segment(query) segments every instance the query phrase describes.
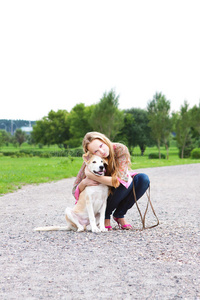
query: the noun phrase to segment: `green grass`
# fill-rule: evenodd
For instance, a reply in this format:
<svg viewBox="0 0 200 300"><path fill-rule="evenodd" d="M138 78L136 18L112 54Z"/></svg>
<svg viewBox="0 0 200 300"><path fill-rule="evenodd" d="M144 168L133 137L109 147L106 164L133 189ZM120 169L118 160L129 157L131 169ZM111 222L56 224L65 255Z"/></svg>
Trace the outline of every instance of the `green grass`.
<svg viewBox="0 0 200 300"><path fill-rule="evenodd" d="M77 175L77 171L81 167L82 163L82 158L73 158L73 162L68 158L41 158L37 157L27 158L14 158L2 156L0 159L0 195L19 189L22 185L29 184L35 184L57 180L72 177Z"/></svg>
<svg viewBox="0 0 200 300"><path fill-rule="evenodd" d="M50 157L52 158L29 157L15 158L3 156L0 156L0 195L17 190L26 184L36 184L53 181L76 176L82 164L82 158ZM200 163L200 159L180 159L178 156L178 149L175 147L170 147L169 159L148 159L148 153L159 153L156 147L146 149L144 156L140 156L140 151L138 147L134 149L132 160L132 169L135 170L142 168L147 168L167 166L185 164ZM41 150L47 151L47 149L51 151L59 151L59 147L54 146L50 147L45 147ZM13 151L14 147L8 147L1 148L1 151ZM162 147L161 152L166 155L166 150ZM30 146L23 145L26 147L30 150ZM18 152L20 148L16 148ZM33 149L38 149L38 147Z"/></svg>
<svg viewBox="0 0 200 300"><path fill-rule="evenodd" d="M200 163L200 159L194 159L188 158L180 159L178 155L178 149L175 147L170 147L169 150L169 159L148 159L148 155L151 153L158 153L158 149L155 147L147 148L144 155L145 156L141 156L139 147L135 147L134 150L132 160L132 169L146 168L159 167L165 166L180 165L187 164ZM163 146L161 149L161 153L166 155L167 158L167 152L166 150Z"/></svg>

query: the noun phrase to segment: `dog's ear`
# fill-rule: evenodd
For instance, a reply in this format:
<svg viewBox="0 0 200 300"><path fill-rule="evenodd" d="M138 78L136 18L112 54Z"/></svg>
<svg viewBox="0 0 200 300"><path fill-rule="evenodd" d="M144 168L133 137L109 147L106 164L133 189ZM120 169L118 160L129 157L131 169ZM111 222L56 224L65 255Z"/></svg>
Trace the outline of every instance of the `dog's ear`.
<svg viewBox="0 0 200 300"><path fill-rule="evenodd" d="M108 164L108 159L106 158L104 158L103 161L107 166Z"/></svg>
<svg viewBox="0 0 200 300"><path fill-rule="evenodd" d="M84 161L87 163L90 159L91 159L92 155L89 151L86 153L82 155L84 156L82 156Z"/></svg>

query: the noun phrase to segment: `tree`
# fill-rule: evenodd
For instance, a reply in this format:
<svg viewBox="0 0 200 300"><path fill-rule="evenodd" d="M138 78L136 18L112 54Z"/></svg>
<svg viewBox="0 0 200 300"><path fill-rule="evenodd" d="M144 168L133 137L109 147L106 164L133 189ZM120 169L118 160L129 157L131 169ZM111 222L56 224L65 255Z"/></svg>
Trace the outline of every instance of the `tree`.
<svg viewBox="0 0 200 300"><path fill-rule="evenodd" d="M0 147L5 144L8 145L8 144L11 140L11 134L5 130L0 130Z"/></svg>
<svg viewBox="0 0 200 300"><path fill-rule="evenodd" d="M191 110L192 119L191 120L192 122L191 123L194 129L198 131L196 132L198 132L200 136L200 103L199 101L199 105L197 108L196 104Z"/></svg>
<svg viewBox="0 0 200 300"><path fill-rule="evenodd" d="M50 144L56 144L58 145L63 144L66 148L66 143L65 143L69 138L70 135L69 132L68 112L65 110L59 110L56 112L52 110L51 110L48 115L47 122L48 123L47 140L50 141Z"/></svg>
<svg viewBox="0 0 200 300"><path fill-rule="evenodd" d="M200 148L200 101L198 106L195 105L191 110L190 108L191 116L191 130L192 138L194 141L194 145L196 148Z"/></svg>
<svg viewBox="0 0 200 300"><path fill-rule="evenodd" d="M116 96L114 91L112 90L108 93L105 92L99 103L95 105L90 120L90 125L92 126L93 130L98 131L105 134L108 138L113 140L116 137L123 125L124 117L124 113L118 109L118 102L119 96Z"/></svg>
<svg viewBox="0 0 200 300"><path fill-rule="evenodd" d="M134 119L133 115L130 113L125 111L124 114L124 124L119 133L116 137L115 140L121 142L126 145L129 149L129 150L131 154L131 148L134 147L134 139L133 128L135 120Z"/></svg>
<svg viewBox="0 0 200 300"><path fill-rule="evenodd" d="M89 122L90 117L94 108L94 105L86 107L83 103L80 103L75 106L71 111L68 118L69 126L70 138L68 141L69 145L73 147L76 147L81 145L83 137L87 132L92 131L92 127Z"/></svg>
<svg viewBox="0 0 200 300"><path fill-rule="evenodd" d="M61 144L65 146L63 147L67 147L66 141L69 140L70 136L69 131L69 124L68 119L69 113L65 110L59 110L56 112L52 110L49 112L47 117L43 117L43 119L36 122L36 125L33 126L33 130L32 135L36 143L41 143L45 145L56 144L61 145Z"/></svg>
<svg viewBox="0 0 200 300"><path fill-rule="evenodd" d="M20 147L21 145L21 144L25 142L27 138L27 134L23 131L20 129L16 129L15 133L14 134L14 138L19 145Z"/></svg>
<svg viewBox="0 0 200 300"><path fill-rule="evenodd" d="M151 137L151 130L149 126L148 127L149 119L148 121L147 111L142 109L137 108L133 108L125 111L124 126L122 132L126 134L127 136L128 141L128 145L134 147L138 145L139 146L141 151L141 155L143 155L146 148L146 146L150 146L153 145L153 141Z"/></svg>
<svg viewBox="0 0 200 300"><path fill-rule="evenodd" d="M36 121L36 123L33 127L33 131L31 133L31 137L33 141L37 144L38 143L40 143L44 145L49 145L50 143L48 141L47 137L48 127L48 123L46 119L46 117L42 117L44 118L41 120Z"/></svg>
<svg viewBox="0 0 200 300"><path fill-rule="evenodd" d="M153 100L148 103L147 108L149 121L149 125L151 128L152 135L153 139L157 142L157 146L159 151L159 158L161 158L160 146L162 141L165 140L165 141L169 139L170 131L170 118L169 114L170 108L170 101L165 99L167 98L166 97L160 93L156 93L153 98Z"/></svg>
<svg viewBox="0 0 200 300"><path fill-rule="evenodd" d="M2 130L0 130L0 148L3 146L4 142L3 137Z"/></svg>
<svg viewBox="0 0 200 300"><path fill-rule="evenodd" d="M177 145L180 150L181 154L180 157L184 159L184 155L185 147L188 146L188 148L191 144L191 123L192 125L191 116L191 111L189 111L189 105L185 100L184 105L182 105L179 113L173 114L173 118L175 126L175 130L176 134ZM192 150L192 149L193 148L189 149Z"/></svg>

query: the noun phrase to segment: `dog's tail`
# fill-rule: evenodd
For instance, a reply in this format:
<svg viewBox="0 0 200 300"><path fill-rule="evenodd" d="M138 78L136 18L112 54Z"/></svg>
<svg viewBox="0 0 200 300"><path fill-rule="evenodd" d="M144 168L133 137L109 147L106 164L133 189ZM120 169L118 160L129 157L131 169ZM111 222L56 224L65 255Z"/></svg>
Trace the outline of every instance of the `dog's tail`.
<svg viewBox="0 0 200 300"><path fill-rule="evenodd" d="M67 226L63 227L57 226L48 226L44 227L40 227L34 228L34 231L67 231L71 230L71 227Z"/></svg>

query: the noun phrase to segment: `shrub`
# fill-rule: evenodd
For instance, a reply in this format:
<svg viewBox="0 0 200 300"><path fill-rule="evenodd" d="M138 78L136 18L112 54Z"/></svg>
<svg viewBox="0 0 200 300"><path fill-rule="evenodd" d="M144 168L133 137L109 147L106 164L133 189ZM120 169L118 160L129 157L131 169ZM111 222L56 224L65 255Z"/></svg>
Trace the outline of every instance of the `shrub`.
<svg viewBox="0 0 200 300"><path fill-rule="evenodd" d="M15 153L16 157L20 158L21 157L26 157L26 154L22 152L17 152Z"/></svg>
<svg viewBox="0 0 200 300"><path fill-rule="evenodd" d="M184 150L183 158L189 158L191 156L191 152L195 147L194 143L191 138L192 137L188 137L188 138L185 145ZM179 156L181 159L182 149L181 147L180 147L178 147L179 151Z"/></svg>
<svg viewBox="0 0 200 300"><path fill-rule="evenodd" d="M52 157L51 153L47 152L41 152L40 155L41 158L48 158Z"/></svg>
<svg viewBox="0 0 200 300"><path fill-rule="evenodd" d="M34 156L41 156L39 155L43 152L35 150L30 153Z"/></svg>
<svg viewBox="0 0 200 300"><path fill-rule="evenodd" d="M32 150L30 149L25 149L21 150L18 152L22 153L30 155L32 152Z"/></svg>
<svg viewBox="0 0 200 300"><path fill-rule="evenodd" d="M6 152L2 152L4 156L11 156L16 154L16 151L4 151Z"/></svg>
<svg viewBox="0 0 200 300"><path fill-rule="evenodd" d="M159 159L159 153L150 153L148 156L149 159ZM161 153L161 159L165 159L166 157L166 155Z"/></svg>
<svg viewBox="0 0 200 300"><path fill-rule="evenodd" d="M18 151L1 151L2 155L7 156L27 157L31 157L36 156L49 158L50 157L70 157L71 161L72 159L72 157L82 157L83 153L84 153L82 148L75 148L73 149L69 149L58 151L45 151L28 149L21 149Z"/></svg>
<svg viewBox="0 0 200 300"><path fill-rule="evenodd" d="M187 148L184 149L183 159L184 158L189 158L191 155L192 148L187 147ZM182 153L182 149L179 149L179 158L181 158Z"/></svg>
<svg viewBox="0 0 200 300"><path fill-rule="evenodd" d="M191 153L191 158L194 159L200 159L200 148L196 148L192 150Z"/></svg>
<svg viewBox="0 0 200 300"><path fill-rule="evenodd" d="M63 156L79 157L82 157L83 153L84 153L82 148L77 148L73 149L67 149L64 151L64 155Z"/></svg>

